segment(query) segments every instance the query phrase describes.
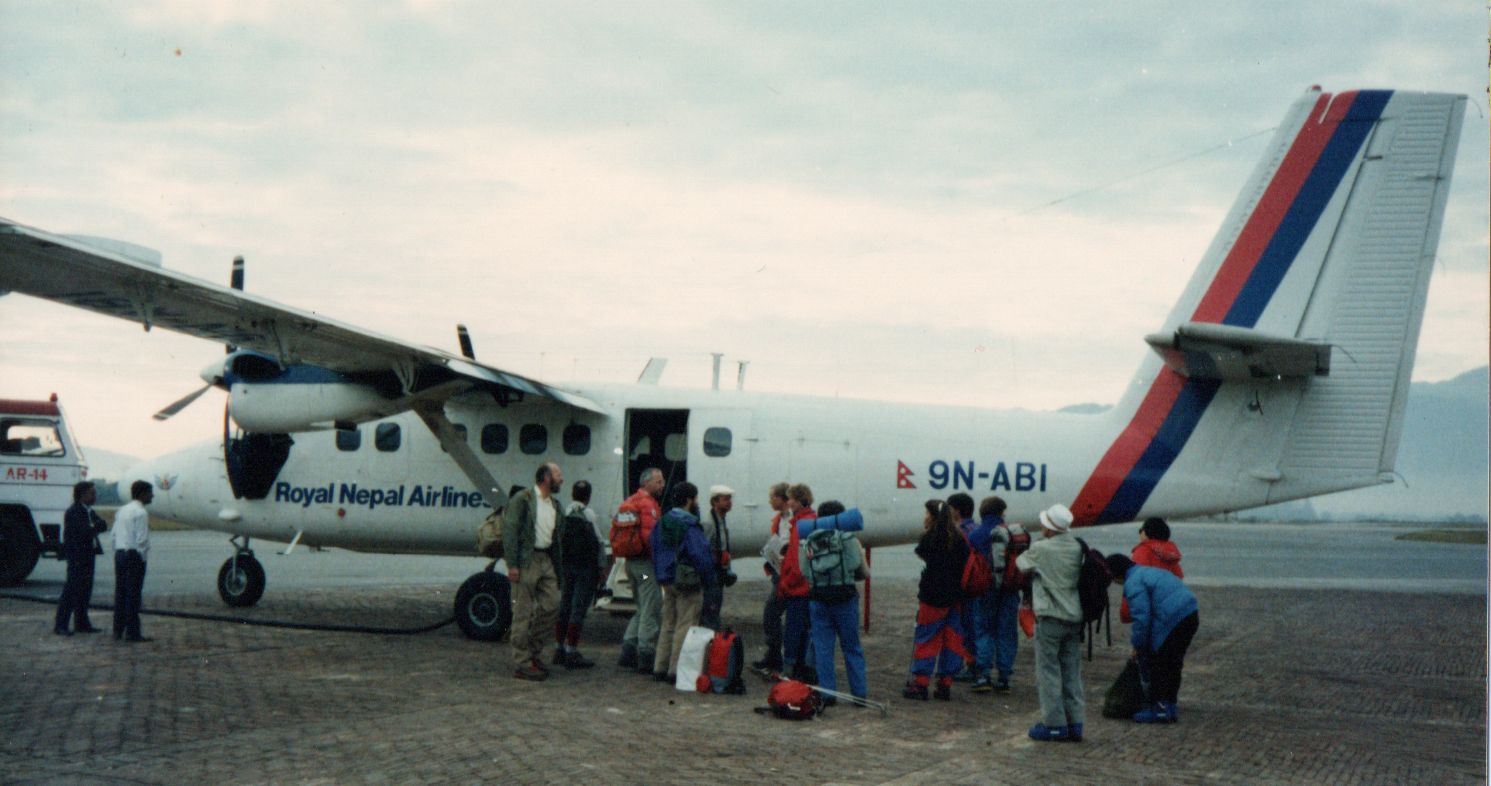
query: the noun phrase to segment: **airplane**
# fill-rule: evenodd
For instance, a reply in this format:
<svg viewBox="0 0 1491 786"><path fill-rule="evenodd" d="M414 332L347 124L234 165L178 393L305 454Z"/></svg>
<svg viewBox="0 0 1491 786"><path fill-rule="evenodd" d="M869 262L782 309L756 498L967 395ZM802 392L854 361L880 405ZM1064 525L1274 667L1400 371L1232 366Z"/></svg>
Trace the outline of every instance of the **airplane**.
<svg viewBox="0 0 1491 786"><path fill-rule="evenodd" d="M146 462L128 474L155 484L154 513L230 535L232 553L219 571L218 590L228 605L252 606L266 589L265 571L249 547L252 539L363 551L474 556L474 533L489 510L504 505L506 484L527 484L540 462L558 462L569 480L590 479L598 509L615 507L634 487L640 471L657 466L671 482L726 483L745 497L731 522L733 552L753 556L766 542L770 512L750 500L781 479L809 482L821 499L840 499L863 511L866 547L912 542L920 535L923 501L957 492L1004 497L1010 521L1030 521L1051 503L1066 503L1082 526L1227 512L1392 481L1408 389L1466 101L1461 95L1385 90L1326 93L1316 86L1293 103L1170 314L1144 340L1151 348L1117 405L1102 413L1005 411L770 394L718 388L689 390L660 387L652 365L634 385L551 385L478 362L462 326L460 355L391 338L244 292L240 275L227 288L166 269L151 250L116 241L67 236L0 220L0 292L11 291L224 343L230 352L201 371L205 386L156 414L167 418L209 387L227 391L223 433L205 443ZM490 566L463 583L454 606L460 629L473 638L499 639L511 619L506 578Z"/></svg>

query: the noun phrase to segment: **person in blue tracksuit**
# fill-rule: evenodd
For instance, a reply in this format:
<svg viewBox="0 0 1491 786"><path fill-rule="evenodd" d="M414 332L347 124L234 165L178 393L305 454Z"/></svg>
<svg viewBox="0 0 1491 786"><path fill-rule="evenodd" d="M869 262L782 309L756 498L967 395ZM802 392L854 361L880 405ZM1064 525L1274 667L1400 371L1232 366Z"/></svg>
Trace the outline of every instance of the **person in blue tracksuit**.
<svg viewBox="0 0 1491 786"><path fill-rule="evenodd" d="M1178 720L1177 700L1185 654L1199 626L1199 612L1196 598L1181 580L1166 570L1138 565L1122 554L1112 554L1106 560L1115 583L1120 583L1132 617L1132 642L1149 706L1134 715L1134 720L1143 723L1172 723Z"/></svg>

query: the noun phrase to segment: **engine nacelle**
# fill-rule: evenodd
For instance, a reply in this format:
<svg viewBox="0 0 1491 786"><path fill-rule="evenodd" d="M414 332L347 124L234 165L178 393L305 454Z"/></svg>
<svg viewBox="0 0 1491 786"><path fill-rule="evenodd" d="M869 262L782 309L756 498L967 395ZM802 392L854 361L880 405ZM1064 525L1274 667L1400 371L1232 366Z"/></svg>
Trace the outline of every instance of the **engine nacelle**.
<svg viewBox="0 0 1491 786"><path fill-rule="evenodd" d="M271 357L256 352L238 351L228 358L213 382L228 389L230 416L244 431L259 433L290 433L334 428L339 423L355 423L376 419L391 413L390 396L374 385L319 366L293 365L282 367Z"/></svg>

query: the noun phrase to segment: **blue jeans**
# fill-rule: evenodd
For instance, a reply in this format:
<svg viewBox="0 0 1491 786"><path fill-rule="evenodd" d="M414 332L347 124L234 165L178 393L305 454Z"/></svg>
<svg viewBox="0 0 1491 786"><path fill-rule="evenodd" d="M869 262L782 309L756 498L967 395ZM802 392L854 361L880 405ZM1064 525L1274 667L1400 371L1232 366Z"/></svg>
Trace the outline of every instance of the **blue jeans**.
<svg viewBox="0 0 1491 786"><path fill-rule="evenodd" d="M783 671L790 674L795 667L806 662L810 623L809 616L809 602L807 598L785 598L783 602L785 613L783 637Z"/></svg>
<svg viewBox="0 0 1491 786"><path fill-rule="evenodd" d="M965 631L971 645L970 650L974 657L974 676L979 677L988 675L994 662L993 620L995 592L992 591L966 601L963 607Z"/></svg>
<svg viewBox="0 0 1491 786"><path fill-rule="evenodd" d="M835 639L843 649L847 676L851 695L861 698L867 697L866 665L858 631L859 603L856 597L837 603L824 603L810 600L811 634L815 656L815 664L819 686L831 691L837 691L834 661Z"/></svg>
<svg viewBox="0 0 1491 786"><path fill-rule="evenodd" d="M1020 603L1020 592L996 593L993 600L992 635L994 644L995 666L999 675L1007 679L1013 672L1015 658L1018 649L1019 633L1018 618Z"/></svg>

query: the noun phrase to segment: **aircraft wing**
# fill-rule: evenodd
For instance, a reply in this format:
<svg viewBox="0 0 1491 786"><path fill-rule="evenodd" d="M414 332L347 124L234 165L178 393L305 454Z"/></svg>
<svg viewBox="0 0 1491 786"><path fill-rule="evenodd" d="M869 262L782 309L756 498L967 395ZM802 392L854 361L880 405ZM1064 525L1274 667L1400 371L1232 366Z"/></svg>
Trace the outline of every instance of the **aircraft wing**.
<svg viewBox="0 0 1491 786"><path fill-rule="evenodd" d="M115 241L58 235L0 219L0 294L13 291L140 323L147 329L159 327L272 355L285 365L305 363L344 373L393 372L404 383L406 395L418 398L423 390L440 399L473 388L543 397L575 408L599 412L601 407L581 396L446 352L405 342L250 294L162 268L157 253Z"/></svg>

